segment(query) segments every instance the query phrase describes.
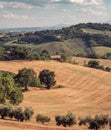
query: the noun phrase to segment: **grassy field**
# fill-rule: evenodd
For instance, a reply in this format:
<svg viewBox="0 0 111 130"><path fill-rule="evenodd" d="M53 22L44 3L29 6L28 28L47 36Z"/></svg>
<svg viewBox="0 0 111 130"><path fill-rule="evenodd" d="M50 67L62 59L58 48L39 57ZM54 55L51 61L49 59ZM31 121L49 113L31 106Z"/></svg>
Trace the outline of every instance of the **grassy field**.
<svg viewBox="0 0 111 130"><path fill-rule="evenodd" d="M84 32L92 34L98 34L107 35L111 37L111 31L104 31L93 29L83 29L85 28L82 29L83 31Z"/></svg>
<svg viewBox="0 0 111 130"><path fill-rule="evenodd" d="M57 84L63 85L65 87L58 89L44 90L40 90L36 88L30 88L28 92L24 93L24 101L19 105L23 107L30 106L33 108L35 113L30 123L28 122L24 123L20 123L12 121L4 120L6 121L0 120L0 129L3 130L37 130L35 129L42 130L74 130L87 130L87 128L85 127L80 127L77 125L73 126L75 127L68 128L56 127L55 124L54 118L56 114L65 114L69 111L73 112L76 116L77 118L80 117L84 117L88 115L103 114L109 114L111 117L111 109L110 111L111 105L111 73L85 67L76 65L74 65L67 63L62 63L51 61L10 61L4 62L6 61L1 61L0 64L0 68L1 70L5 70L17 73L21 68L25 67L32 68L39 74L39 70L40 71L44 69L49 69L53 71L55 71L56 75ZM42 125L36 123L35 120L35 116L39 113L50 116L52 119L50 124L42 126ZM108 130L108 128L104 129ZM106 64L110 64L111 62L109 63ZM105 61L108 62L110 61Z"/></svg>
<svg viewBox="0 0 111 130"><path fill-rule="evenodd" d="M39 44L32 44L34 43L27 44L29 43L25 44L22 44L12 43L18 39L15 39L11 41L1 44L1 46L6 46L4 47L13 46L23 46L31 48L34 52L38 52L38 53L42 51L43 50L49 50L47 51L51 54L50 55L60 54L71 55L82 55L86 56L90 53L87 53L91 50L85 45L86 43L80 38L74 38L76 39L63 40L65 41L57 42L51 42ZM95 52L98 57L102 57L103 56L107 53L110 53L111 52L111 48L110 47L100 46L95 46L97 47L92 47L93 51ZM82 29L86 32L92 33L93 35L93 33L97 34L104 33L104 31L94 30L90 29L86 30L88 29ZM111 32L110 31L106 33L108 33L109 36Z"/></svg>
<svg viewBox="0 0 111 130"><path fill-rule="evenodd" d="M111 48L109 47L99 46L101 47L93 47L93 49L95 52L97 56L103 56L107 53L111 53Z"/></svg>
<svg viewBox="0 0 111 130"><path fill-rule="evenodd" d="M69 40L68 40L64 42L68 48L69 48L74 52L72 53L76 55L79 54L87 55L86 48L86 47L83 40L78 38L79 39L75 38L77 39Z"/></svg>
<svg viewBox="0 0 111 130"><path fill-rule="evenodd" d="M92 60L96 60L100 62L100 64L106 67L111 67L111 60L103 59L96 59L88 58L78 57L74 57L73 56L72 61L80 65L85 65L89 62L88 61Z"/></svg>
<svg viewBox="0 0 111 130"><path fill-rule="evenodd" d="M28 47L33 49L33 51L38 52L42 51L43 50L47 50L49 51L51 55L53 55L57 53L62 54L71 55L76 54L74 55L81 54L85 55L87 54L86 49L86 47L83 40L81 39L77 39L77 38L73 40L67 40L63 42L51 42L39 44L32 44L34 43L26 44L14 44L13 41L8 42L3 45L8 46L14 46L12 45L23 46Z"/></svg>

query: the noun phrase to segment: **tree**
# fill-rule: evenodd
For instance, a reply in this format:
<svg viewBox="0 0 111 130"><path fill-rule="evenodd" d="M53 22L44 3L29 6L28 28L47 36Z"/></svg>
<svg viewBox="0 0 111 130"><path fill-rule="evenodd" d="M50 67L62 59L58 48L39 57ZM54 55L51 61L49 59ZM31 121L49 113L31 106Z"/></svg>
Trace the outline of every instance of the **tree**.
<svg viewBox="0 0 111 130"><path fill-rule="evenodd" d="M0 59L3 60L4 58L4 48L2 47L0 47Z"/></svg>
<svg viewBox="0 0 111 130"><path fill-rule="evenodd" d="M30 119L34 113L33 109L31 108L27 108L24 110L25 120L28 121L26 120L30 121Z"/></svg>
<svg viewBox="0 0 111 130"><path fill-rule="evenodd" d="M22 102L23 100L23 95L21 91L18 87L15 87L10 94L10 99L11 99L10 103L14 104L18 104Z"/></svg>
<svg viewBox="0 0 111 130"><path fill-rule="evenodd" d="M36 121L38 122L42 122L43 125L46 121L47 122L49 123L51 120L48 116L43 116L45 115L38 114L36 117Z"/></svg>
<svg viewBox="0 0 111 130"><path fill-rule="evenodd" d="M19 89L19 88L16 87L13 77L8 73L4 72L6 73L2 72L0 72L0 103L5 103L6 101L10 102L14 104L18 104L18 103L22 102L23 98L23 94L22 93ZM21 100L18 100L19 99Z"/></svg>
<svg viewBox="0 0 111 130"><path fill-rule="evenodd" d="M0 114L2 119L3 119L8 116L11 111L12 108L10 107L3 107L1 108L0 109Z"/></svg>
<svg viewBox="0 0 111 130"><path fill-rule="evenodd" d="M93 60L91 60L89 61L87 66L93 68L97 68L97 70L100 66L99 61Z"/></svg>
<svg viewBox="0 0 111 130"><path fill-rule="evenodd" d="M80 125L85 125L89 128L88 129L100 130L99 129L104 127L107 125L108 125L109 119L108 115L99 115L101 116L97 115L93 118L89 117L83 118L85 119L80 119L79 125L82 126Z"/></svg>
<svg viewBox="0 0 111 130"><path fill-rule="evenodd" d="M15 80L18 84L19 86L24 87L25 87L25 90L28 90L28 85L29 87L32 83L34 79L37 79L36 72L32 69L24 68L20 70L19 70L18 74L15 76ZM35 84L34 85L35 87Z"/></svg>
<svg viewBox="0 0 111 130"><path fill-rule="evenodd" d="M30 59L31 51L31 50L32 49L21 46L13 46L12 48L11 46L10 53L11 51L10 55L10 59L15 60L25 60Z"/></svg>
<svg viewBox="0 0 111 130"><path fill-rule="evenodd" d="M14 112L14 118L18 120L19 121L23 122L25 120L25 116L21 107L19 107L15 109Z"/></svg>
<svg viewBox="0 0 111 130"><path fill-rule="evenodd" d="M54 86L56 82L55 79L55 72L48 70L45 69L41 71L39 75L40 80L41 84L44 84L45 85L47 89L49 89L53 86Z"/></svg>
<svg viewBox="0 0 111 130"><path fill-rule="evenodd" d="M66 115L56 115L55 118L56 123L58 126L63 125L64 127L68 126L72 126L72 125L76 124L76 120L75 116L71 113L67 113Z"/></svg>

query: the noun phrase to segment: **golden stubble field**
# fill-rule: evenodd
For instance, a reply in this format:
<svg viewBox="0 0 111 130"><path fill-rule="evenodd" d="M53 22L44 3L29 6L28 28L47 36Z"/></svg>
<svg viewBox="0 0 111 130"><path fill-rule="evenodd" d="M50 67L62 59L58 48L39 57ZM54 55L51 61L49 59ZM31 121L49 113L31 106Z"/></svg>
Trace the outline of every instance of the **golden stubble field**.
<svg viewBox="0 0 111 130"><path fill-rule="evenodd" d="M53 71L55 71L57 84L65 86L63 87L65 88L46 90L40 90L36 88L29 88L28 92L24 93L24 101L19 105L24 107L31 106L34 110L35 114L31 120L31 122L21 123L15 122L17 121L0 120L0 130L64 130L68 129L77 130L87 130L87 128L85 127L80 127L77 125L71 128L67 128L57 127L55 125L54 118L56 114L66 114L68 110L69 111L73 112L76 116L77 118L82 117L89 116L87 115L104 114L109 114L111 117L111 73L99 70L89 68L81 66L69 64L70 63L62 63L51 61L1 61L0 64L0 70L4 70L13 72L17 73L18 71L19 70L25 67L34 69L37 73L38 75L41 70L45 69L49 69ZM35 116L39 113L50 116L52 119L51 123L48 125L43 126L35 122ZM108 130L108 128L105 129Z"/></svg>

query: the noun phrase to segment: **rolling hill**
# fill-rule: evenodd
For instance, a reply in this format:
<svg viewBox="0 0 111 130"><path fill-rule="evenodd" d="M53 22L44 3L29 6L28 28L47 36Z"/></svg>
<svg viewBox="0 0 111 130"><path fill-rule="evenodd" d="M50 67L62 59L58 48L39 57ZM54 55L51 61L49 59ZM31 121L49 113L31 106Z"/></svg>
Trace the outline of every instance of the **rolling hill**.
<svg viewBox="0 0 111 130"><path fill-rule="evenodd" d="M17 73L19 69L23 68L24 67L33 68L39 75L39 71L43 70L44 69L49 69L55 71L56 75L57 84L65 86L63 88L57 89L46 90L42 90L35 88L30 88L28 92L24 93L24 101L19 105L24 107L29 106L33 107L35 113L30 123L29 122L23 123L13 122L8 120L4 121L0 120L0 129L7 130L22 130L20 129L27 130L37 130L35 129L44 130L73 130L87 130L87 128L83 126L83 127L76 125L74 127L70 128L55 127L54 116L57 114L64 114L68 111L70 111L74 113L77 117L84 117L90 115L92 116L96 114L107 114L111 117L111 73L103 71L85 67L76 65L74 65L67 63L62 63L51 61L0 61L0 69L2 70L9 71ZM35 119L35 115L39 113L44 114L50 116L52 119L51 123L47 126L42 126L38 124L36 124ZM108 130L108 128L105 129Z"/></svg>
<svg viewBox="0 0 111 130"><path fill-rule="evenodd" d="M53 27L53 30L44 30L32 32L23 33L18 32L14 32L6 33L4 37L0 38L0 46L2 46L6 48L6 49L11 47L12 46L23 46L31 48L33 52L38 53L44 50L44 49L49 51L50 55L59 54L71 55L78 56L95 58L106 58L111 59L111 25L109 24L92 23L82 24L83 23L80 24L71 26L56 30L55 31Z"/></svg>

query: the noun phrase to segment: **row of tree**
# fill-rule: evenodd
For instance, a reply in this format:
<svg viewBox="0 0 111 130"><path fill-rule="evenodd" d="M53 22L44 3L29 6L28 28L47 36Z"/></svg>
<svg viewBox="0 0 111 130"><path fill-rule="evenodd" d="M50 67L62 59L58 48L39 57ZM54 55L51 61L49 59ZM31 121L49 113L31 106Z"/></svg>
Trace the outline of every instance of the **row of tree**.
<svg viewBox="0 0 111 130"><path fill-rule="evenodd" d="M23 122L25 120L26 121L30 121L31 118L34 113L33 109L30 107L25 108L24 111L21 107L15 108L15 109L10 106L6 106L4 107L0 107L0 115L2 119L8 118L13 119L17 119L15 120Z"/></svg>
<svg viewBox="0 0 111 130"><path fill-rule="evenodd" d="M44 50L39 53L36 53L30 48L22 46L13 46L8 48L2 47L0 47L0 60L49 60L50 59L50 55L48 51Z"/></svg>
<svg viewBox="0 0 111 130"><path fill-rule="evenodd" d="M90 60L86 66L97 69L99 69L109 72L111 72L111 68L109 67L105 67L102 65L100 65L100 62L96 60Z"/></svg>
<svg viewBox="0 0 111 130"><path fill-rule="evenodd" d="M4 107L0 107L0 115L2 119L8 118L6 119L16 119L18 121L22 122L26 121L30 121L30 120L32 117L34 113L33 109L29 107L24 109L24 111L21 107L15 108L10 107L12 106L6 106ZM78 125L79 123L79 126L85 125L88 129L95 130L99 130L105 128L108 124L111 129L111 120L108 115L97 115L92 118L93 117L88 116L84 118L79 118ZM59 126L67 127L67 126L69 127L74 125L78 123L77 122L76 118L73 113L69 112L65 115L56 115L55 117L56 125ZM51 118L47 116L41 115L43 114L38 114L36 117L36 122L41 122L42 124L47 123L49 123L51 120Z"/></svg>

